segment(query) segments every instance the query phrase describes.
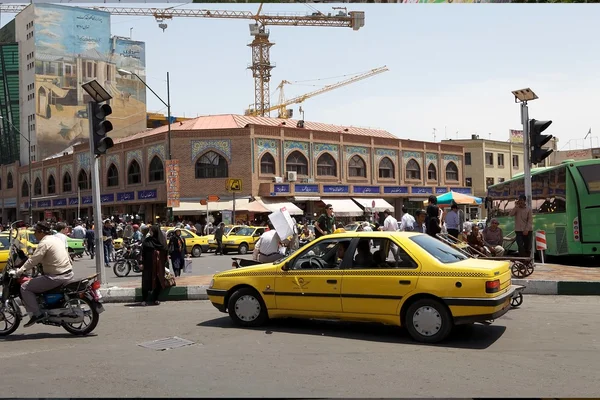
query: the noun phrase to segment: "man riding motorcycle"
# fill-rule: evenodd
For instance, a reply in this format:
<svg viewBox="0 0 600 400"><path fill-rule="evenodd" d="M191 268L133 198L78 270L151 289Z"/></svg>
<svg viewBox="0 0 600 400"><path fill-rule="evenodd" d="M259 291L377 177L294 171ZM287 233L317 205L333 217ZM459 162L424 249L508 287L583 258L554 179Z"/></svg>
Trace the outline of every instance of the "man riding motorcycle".
<svg viewBox="0 0 600 400"><path fill-rule="evenodd" d="M21 275L27 271L32 269L41 263L43 267L43 275L31 279L21 285L21 296L27 311L31 314L31 319L23 326L28 327L38 322L41 322L45 318L40 309L35 295L59 287L73 279L73 270L70 256L61 239L51 234L51 226L43 221L39 221L34 228L34 234L39 243L35 251L30 257L17 271L17 275Z"/></svg>

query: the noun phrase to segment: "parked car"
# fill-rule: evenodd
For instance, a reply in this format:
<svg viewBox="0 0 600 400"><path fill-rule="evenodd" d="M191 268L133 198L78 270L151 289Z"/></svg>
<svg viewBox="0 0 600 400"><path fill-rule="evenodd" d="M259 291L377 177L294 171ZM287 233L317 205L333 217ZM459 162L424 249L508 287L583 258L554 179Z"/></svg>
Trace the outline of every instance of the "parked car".
<svg viewBox="0 0 600 400"><path fill-rule="evenodd" d="M200 257L203 252L207 252L209 248L208 240L208 236L200 236L186 229L181 229L181 235L185 240L187 253L192 255L194 257ZM168 240L174 231L175 228L169 227L166 233Z"/></svg>
<svg viewBox="0 0 600 400"><path fill-rule="evenodd" d="M240 254L245 254L249 251L253 251L256 243L262 234L267 229L264 227L243 227L234 234L230 234L223 238L223 253L226 254L231 251L236 251Z"/></svg>
<svg viewBox="0 0 600 400"><path fill-rule="evenodd" d="M444 340L456 325L480 322L487 324L508 312L513 295L523 287L512 285L509 261L469 258L448 245L430 236L414 232L347 232L322 237L277 262L224 271L215 275L207 291L210 301L220 312L227 312L235 323L242 326L258 326L273 318L297 317L302 318L323 318L356 321L376 322L405 327L414 340L431 344ZM378 243L378 247L371 247L369 242Z"/></svg>

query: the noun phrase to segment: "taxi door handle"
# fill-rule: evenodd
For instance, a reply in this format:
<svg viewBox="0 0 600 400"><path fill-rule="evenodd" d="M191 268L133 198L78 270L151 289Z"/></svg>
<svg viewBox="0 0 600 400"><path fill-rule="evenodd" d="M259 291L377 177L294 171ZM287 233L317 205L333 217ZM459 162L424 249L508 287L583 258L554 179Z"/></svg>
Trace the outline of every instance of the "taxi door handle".
<svg viewBox="0 0 600 400"><path fill-rule="evenodd" d="M399 283L401 285L410 285L411 283L411 281L409 280L400 280Z"/></svg>
<svg viewBox="0 0 600 400"><path fill-rule="evenodd" d="M337 284L337 280L327 280L327 283L330 284Z"/></svg>

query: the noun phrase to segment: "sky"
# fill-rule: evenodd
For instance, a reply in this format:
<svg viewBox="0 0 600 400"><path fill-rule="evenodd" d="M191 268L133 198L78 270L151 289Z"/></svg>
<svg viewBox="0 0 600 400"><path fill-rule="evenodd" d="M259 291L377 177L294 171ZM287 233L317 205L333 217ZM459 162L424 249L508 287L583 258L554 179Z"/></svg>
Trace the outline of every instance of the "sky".
<svg viewBox="0 0 600 400"><path fill-rule="evenodd" d="M365 11L365 26L357 31L347 28L270 26L271 60L274 65L271 83L271 104L277 104L278 92L274 90L281 80L296 81L319 80L286 85L285 96L290 98L347 78L351 75L386 65L389 71L306 100L302 105L307 121L384 129L403 139L431 141L435 140L465 138L477 133L482 138L507 141L510 129L521 129L520 110L510 91L530 87L540 98L529 103L530 118L554 121L546 132L559 138L558 149L589 147L589 139L582 141L591 127L594 147L599 145L600 113L595 111L600 103L600 53L597 39L600 35L600 6L592 4L342 4L350 11ZM199 115L240 114L253 102L253 78L247 67L251 63L249 21L224 19L182 18L166 21L168 27L163 31L152 17L113 16L111 22L112 34L146 42L147 84L166 99L166 73L170 72L170 92L173 115L191 117ZM132 4L121 2L118 6L198 8L256 11L258 4ZM332 4L268 4L262 9L267 12L312 13L313 8L330 13ZM166 113L165 106L148 92L148 111ZM15 16L3 13L0 23L4 25ZM300 114L294 105L295 118Z"/></svg>

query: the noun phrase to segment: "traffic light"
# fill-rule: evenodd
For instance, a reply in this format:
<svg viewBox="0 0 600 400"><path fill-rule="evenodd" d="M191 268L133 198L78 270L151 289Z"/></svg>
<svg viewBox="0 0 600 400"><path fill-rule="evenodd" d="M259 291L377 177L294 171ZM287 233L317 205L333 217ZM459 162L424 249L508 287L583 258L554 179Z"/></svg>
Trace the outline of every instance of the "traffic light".
<svg viewBox="0 0 600 400"><path fill-rule="evenodd" d="M542 135L542 132L548 128L552 123L552 121L539 121L532 118L529 122L529 132L531 152L530 155L530 160L532 164L539 164L554 151L551 149L543 149L542 147L554 137L551 135Z"/></svg>
<svg viewBox="0 0 600 400"><path fill-rule="evenodd" d="M107 104L101 104L96 102L92 102L92 114L91 116L92 122L94 154L98 156L106 154L107 150L114 146L113 140L106 135L113 130L113 126L111 122L106 119L108 115L112 114L112 108Z"/></svg>

